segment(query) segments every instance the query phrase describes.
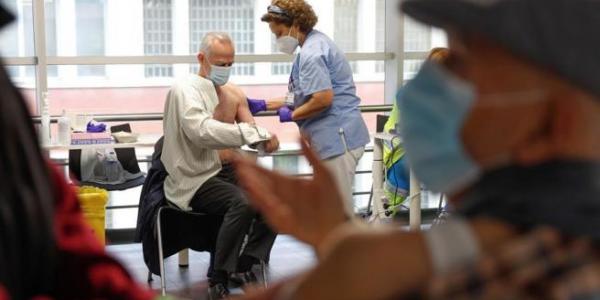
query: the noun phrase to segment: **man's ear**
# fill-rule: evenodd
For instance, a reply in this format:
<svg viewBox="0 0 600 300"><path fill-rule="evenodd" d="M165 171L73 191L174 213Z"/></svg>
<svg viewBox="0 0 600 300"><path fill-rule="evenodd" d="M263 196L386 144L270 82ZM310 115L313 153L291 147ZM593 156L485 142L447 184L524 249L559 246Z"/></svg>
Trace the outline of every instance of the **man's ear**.
<svg viewBox="0 0 600 300"><path fill-rule="evenodd" d="M205 58L205 54L203 52L199 52L197 55L197 57L199 64L203 64L204 58Z"/></svg>

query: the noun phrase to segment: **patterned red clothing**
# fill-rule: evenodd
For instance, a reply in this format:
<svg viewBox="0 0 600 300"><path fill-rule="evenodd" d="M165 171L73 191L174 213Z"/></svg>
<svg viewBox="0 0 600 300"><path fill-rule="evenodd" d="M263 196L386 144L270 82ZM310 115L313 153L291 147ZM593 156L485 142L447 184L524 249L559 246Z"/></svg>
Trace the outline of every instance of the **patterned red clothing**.
<svg viewBox="0 0 600 300"><path fill-rule="evenodd" d="M485 257L478 264L434 281L429 290L428 299L560 299L575 299L579 300L600 299L600 259L596 249L589 241L565 238L551 229L538 229L528 234L517 238L496 253Z"/></svg>
<svg viewBox="0 0 600 300"><path fill-rule="evenodd" d="M137 300L154 299L154 293L135 283L124 268L115 260L109 257L84 220L75 192L72 187L67 184L63 177L53 166L51 169L53 182L56 191L55 226L59 257L54 291L49 295L42 295L32 298L36 300L57 299L130 299ZM10 299L4 289L0 285L0 300Z"/></svg>

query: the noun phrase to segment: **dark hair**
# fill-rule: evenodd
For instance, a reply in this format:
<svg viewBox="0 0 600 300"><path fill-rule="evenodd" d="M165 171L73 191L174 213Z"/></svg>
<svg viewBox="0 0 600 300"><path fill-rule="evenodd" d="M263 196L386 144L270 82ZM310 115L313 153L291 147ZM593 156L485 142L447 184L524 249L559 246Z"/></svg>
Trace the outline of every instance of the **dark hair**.
<svg viewBox="0 0 600 300"><path fill-rule="evenodd" d="M0 139L2 143L0 147L0 286L4 287L11 299L28 299L36 295L50 293L56 279L57 250L55 240L54 215L55 195L49 169L38 145L37 137L21 93L14 87L0 61Z"/></svg>
<svg viewBox="0 0 600 300"><path fill-rule="evenodd" d="M271 4L284 12L275 12L271 10L264 15L261 20L268 23L273 22L279 24L283 24L289 27L297 25L302 32L307 33L311 31L318 22L318 18L313 9L312 6L303 0L273 0Z"/></svg>

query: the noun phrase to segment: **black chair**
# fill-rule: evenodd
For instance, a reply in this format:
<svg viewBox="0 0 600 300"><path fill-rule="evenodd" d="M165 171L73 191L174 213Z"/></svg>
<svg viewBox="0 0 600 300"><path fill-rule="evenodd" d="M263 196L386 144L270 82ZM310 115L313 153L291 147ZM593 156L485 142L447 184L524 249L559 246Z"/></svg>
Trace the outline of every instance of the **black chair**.
<svg viewBox="0 0 600 300"><path fill-rule="evenodd" d="M207 274L210 278L214 268L214 255L218 232L223 220L221 216L217 216L183 211L178 208L167 205L159 208L157 215L156 222L158 254L161 282L161 292L163 296L166 295L166 273L164 263L165 258L189 249L200 252L210 252L210 265ZM261 261L260 264L264 287L267 287L266 261ZM152 271L148 272L148 281L152 282ZM187 263L182 265L180 256L179 267L187 267ZM202 235L199 234L199 229L202 229Z"/></svg>
<svg viewBox="0 0 600 300"><path fill-rule="evenodd" d="M140 211L138 215L138 227L136 233L136 241L143 243L144 251L144 258L149 270L147 282L151 282L153 273L161 276L161 294L166 295L166 273L164 265L164 259L173 255L189 249L200 252L210 252L210 262L207 274L210 278L214 269L214 253L219 230L223 220L221 216L209 215L201 213L196 213L182 210L169 204L164 195L163 183L167 175L166 171L161 161L162 149L164 139L162 138L156 143L154 153L152 157L152 164L145 182L140 199ZM266 270L265 263L261 262L262 275L266 286ZM179 267L187 267L187 263L181 263L181 255Z"/></svg>
<svg viewBox="0 0 600 300"><path fill-rule="evenodd" d="M218 232L222 222L222 217L198 213L187 212L167 205L159 208L156 219L158 255L161 281L161 292L163 296L166 294L166 274L164 264L164 258L171 256L184 250L190 249L200 252L210 252L210 263L208 273L209 278L212 273L214 265L214 253ZM150 282L153 274L149 272L149 280ZM187 266L180 263L180 267L187 267ZM201 234L198 233L201 229Z"/></svg>

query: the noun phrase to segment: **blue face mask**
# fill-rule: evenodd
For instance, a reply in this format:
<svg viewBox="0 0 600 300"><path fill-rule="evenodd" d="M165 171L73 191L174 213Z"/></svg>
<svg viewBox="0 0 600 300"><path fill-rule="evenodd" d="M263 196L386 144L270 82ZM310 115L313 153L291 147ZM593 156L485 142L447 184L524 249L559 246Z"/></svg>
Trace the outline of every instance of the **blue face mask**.
<svg viewBox="0 0 600 300"><path fill-rule="evenodd" d="M451 194L459 191L478 178L481 172L480 168L466 152L462 144L460 133L466 118L473 105L476 96L474 87L441 67L435 63L427 62L414 79L407 84L398 94L398 104L401 116L401 131L408 161L417 178L432 191Z"/></svg>
<svg viewBox="0 0 600 300"><path fill-rule="evenodd" d="M230 75L231 71L231 67L224 67L213 65L211 65L211 70L209 75L209 79L217 86L222 86L226 84L229 80Z"/></svg>

